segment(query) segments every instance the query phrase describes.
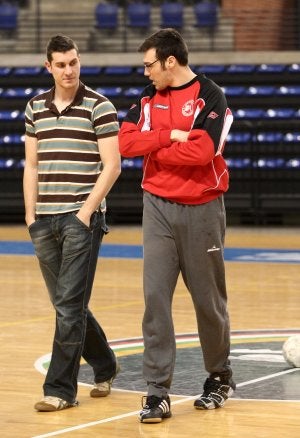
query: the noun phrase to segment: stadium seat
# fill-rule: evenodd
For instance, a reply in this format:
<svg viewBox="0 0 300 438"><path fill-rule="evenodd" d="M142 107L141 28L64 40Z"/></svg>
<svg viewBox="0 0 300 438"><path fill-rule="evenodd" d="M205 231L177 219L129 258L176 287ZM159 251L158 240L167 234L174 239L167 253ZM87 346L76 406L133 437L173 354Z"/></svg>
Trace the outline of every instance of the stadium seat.
<svg viewBox="0 0 300 438"><path fill-rule="evenodd" d="M127 109L121 109L117 111L118 118L121 122L124 119L128 111Z"/></svg>
<svg viewBox="0 0 300 438"><path fill-rule="evenodd" d="M120 87L106 86L104 87L100 87L96 88L96 91L101 94L107 97L117 97L121 95L122 93L122 88Z"/></svg>
<svg viewBox="0 0 300 438"><path fill-rule="evenodd" d="M264 117L264 110L260 108L246 108L242 109L239 109L235 111L233 111L234 118L239 119L260 119Z"/></svg>
<svg viewBox="0 0 300 438"><path fill-rule="evenodd" d="M258 143L281 143L284 137L283 133L279 132L261 132L257 134L256 139Z"/></svg>
<svg viewBox="0 0 300 438"><path fill-rule="evenodd" d="M250 87L246 89L245 94L251 96L271 96L275 94L275 86L263 85L260 85L256 86L250 86Z"/></svg>
<svg viewBox="0 0 300 438"><path fill-rule="evenodd" d="M291 168L300 169L300 159L296 158L293 158L288 160L287 159L286 164L285 162L287 168Z"/></svg>
<svg viewBox="0 0 300 438"><path fill-rule="evenodd" d="M286 161L282 158L261 158L254 162L254 167L274 169L281 169L285 167L286 163Z"/></svg>
<svg viewBox="0 0 300 438"><path fill-rule="evenodd" d="M194 6L194 11L196 22L196 27L214 28L217 24L218 18L218 7L216 2L206 1L208 0L204 0L200 2L197 2Z"/></svg>
<svg viewBox="0 0 300 438"><path fill-rule="evenodd" d="M300 64L294 63L287 67L288 72L293 73L299 73L300 71Z"/></svg>
<svg viewBox="0 0 300 438"><path fill-rule="evenodd" d="M227 140L225 140L229 143L248 143L252 141L252 134L249 132L230 132L227 137Z"/></svg>
<svg viewBox="0 0 300 438"><path fill-rule="evenodd" d="M130 87L126 89L125 89L123 94L127 97L134 97L139 96L142 91L144 87Z"/></svg>
<svg viewBox="0 0 300 438"><path fill-rule="evenodd" d="M289 132L284 135L284 141L288 143L300 143L300 132Z"/></svg>
<svg viewBox="0 0 300 438"><path fill-rule="evenodd" d="M116 29L118 26L118 7L116 4L110 3L112 4L106 3L99 3L96 7L95 11L96 21L96 27L100 29Z"/></svg>
<svg viewBox="0 0 300 438"><path fill-rule="evenodd" d="M300 96L300 86L298 85L284 85L286 86L281 86L276 90L276 94L279 95L287 95Z"/></svg>
<svg viewBox="0 0 300 438"><path fill-rule="evenodd" d="M8 67L0 67L0 75L1 77L5 77L9 75L10 75L10 74L12 70L12 68Z"/></svg>
<svg viewBox="0 0 300 438"><path fill-rule="evenodd" d="M129 27L136 28L148 28L150 27L151 17L151 5L152 4L135 1L133 2L128 4L127 9L127 24Z"/></svg>
<svg viewBox="0 0 300 438"><path fill-rule="evenodd" d="M81 66L80 72L81 70L81 75L86 76L91 75L97 75L101 73L102 68L98 66Z"/></svg>
<svg viewBox="0 0 300 438"><path fill-rule="evenodd" d="M237 74L245 73L245 74L249 73L253 73L255 70L255 65L251 64L233 64L228 66L227 71L228 73Z"/></svg>
<svg viewBox="0 0 300 438"><path fill-rule="evenodd" d="M229 168L244 169L251 168L252 166L252 162L251 158L226 158L225 160Z"/></svg>
<svg viewBox="0 0 300 438"><path fill-rule="evenodd" d="M16 134L7 134L5 135L1 135L0 138L0 145L2 145L9 144L10 146L14 144L15 144L19 145L24 143L24 135Z"/></svg>
<svg viewBox="0 0 300 438"><path fill-rule="evenodd" d="M168 2L167 1L163 3L162 2L160 11L161 15L161 27L165 28L169 27L178 28L182 28L183 26L183 5L182 3Z"/></svg>
<svg viewBox="0 0 300 438"><path fill-rule="evenodd" d="M104 69L104 74L107 75L122 75L120 76L126 75L130 75L132 72L133 68L130 66L109 66L105 68Z"/></svg>
<svg viewBox="0 0 300 438"><path fill-rule="evenodd" d="M13 31L17 29L18 21L18 8L16 5L8 3L2 3L4 4L0 4L0 30L9 31Z"/></svg>
<svg viewBox="0 0 300 438"><path fill-rule="evenodd" d="M220 64L215 64L217 65L211 64L213 65L203 65L195 68L195 71L198 73L211 74L220 74L224 72L225 70L225 66Z"/></svg>
<svg viewBox="0 0 300 438"><path fill-rule="evenodd" d="M11 121L20 119L21 115L21 112L18 110L0 110L0 120L5 121Z"/></svg>
<svg viewBox="0 0 300 438"><path fill-rule="evenodd" d="M258 65L256 71L259 73L281 73L286 69L286 65L282 64L260 64L262 65Z"/></svg>
<svg viewBox="0 0 300 438"><path fill-rule="evenodd" d="M135 158L127 159L129 158L124 158L121 163L122 169L142 169L143 165L143 159L141 158Z"/></svg>
<svg viewBox="0 0 300 438"><path fill-rule="evenodd" d="M296 114L295 110L292 108L269 108L265 113L265 118L285 119L291 119L295 118Z"/></svg>
<svg viewBox="0 0 300 438"><path fill-rule="evenodd" d="M16 88L12 88L4 89L2 95L3 98L29 98L33 96L34 94L33 88L26 88L14 87Z"/></svg>
<svg viewBox="0 0 300 438"><path fill-rule="evenodd" d="M233 86L223 86L221 87L226 96L231 96L229 97L236 96L242 96L245 92L245 86L237 86L231 85Z"/></svg>
<svg viewBox="0 0 300 438"><path fill-rule="evenodd" d="M37 66L32 67L30 66L25 66L23 67L15 67L13 70L12 74L15 76L23 76L21 77L28 76L37 76L41 74L43 70L43 67Z"/></svg>

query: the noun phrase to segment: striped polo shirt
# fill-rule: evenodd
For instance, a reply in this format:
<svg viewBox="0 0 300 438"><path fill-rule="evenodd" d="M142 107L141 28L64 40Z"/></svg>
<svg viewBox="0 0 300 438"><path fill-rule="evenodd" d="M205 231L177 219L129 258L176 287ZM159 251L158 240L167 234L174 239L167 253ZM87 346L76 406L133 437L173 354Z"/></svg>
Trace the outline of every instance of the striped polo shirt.
<svg viewBox="0 0 300 438"><path fill-rule="evenodd" d="M55 87L31 99L26 106L25 117L26 135L37 138L38 156L38 195L36 207L36 214L56 214L70 212L79 210L93 188L101 172L101 160L97 140L103 138L117 135L119 128L116 109L112 103L104 96L91 89L80 82L78 90L73 102L60 113L53 103ZM105 199L101 208L105 207Z"/></svg>

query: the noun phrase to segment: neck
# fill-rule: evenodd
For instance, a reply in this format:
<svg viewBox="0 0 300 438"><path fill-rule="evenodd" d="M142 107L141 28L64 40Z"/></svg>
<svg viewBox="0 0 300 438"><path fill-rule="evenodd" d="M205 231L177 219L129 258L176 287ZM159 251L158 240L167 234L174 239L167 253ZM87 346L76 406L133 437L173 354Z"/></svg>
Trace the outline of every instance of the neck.
<svg viewBox="0 0 300 438"><path fill-rule="evenodd" d="M79 86L79 81L78 84L74 87L70 88L66 88L68 89L56 85L55 88L54 100L56 101L57 100L61 102L71 102L73 101L76 94Z"/></svg>
<svg viewBox="0 0 300 438"><path fill-rule="evenodd" d="M185 67L180 67L180 68L173 76L173 80L172 87L179 87L191 81L196 75L190 68L189 66Z"/></svg>

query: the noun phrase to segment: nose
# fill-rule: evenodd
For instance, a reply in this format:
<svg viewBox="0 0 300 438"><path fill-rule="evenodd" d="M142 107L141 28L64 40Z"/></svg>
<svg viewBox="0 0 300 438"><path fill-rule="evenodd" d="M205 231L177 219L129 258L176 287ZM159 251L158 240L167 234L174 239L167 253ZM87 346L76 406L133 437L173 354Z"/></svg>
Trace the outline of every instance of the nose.
<svg viewBox="0 0 300 438"><path fill-rule="evenodd" d="M71 74L72 72L72 67L70 65L66 65L65 69L65 73L67 74Z"/></svg>

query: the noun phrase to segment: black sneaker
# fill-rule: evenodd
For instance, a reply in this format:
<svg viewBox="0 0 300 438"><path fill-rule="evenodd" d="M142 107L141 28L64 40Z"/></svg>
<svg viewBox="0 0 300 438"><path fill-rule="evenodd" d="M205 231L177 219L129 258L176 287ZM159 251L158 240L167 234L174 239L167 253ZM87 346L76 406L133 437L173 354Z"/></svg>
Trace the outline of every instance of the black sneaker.
<svg viewBox="0 0 300 438"><path fill-rule="evenodd" d="M158 423L162 421L162 419L171 417L170 404L170 400L169 396L165 397L158 397L153 395L151 396L144 396L142 399L142 405L143 409L139 414L139 418L142 423Z"/></svg>
<svg viewBox="0 0 300 438"><path fill-rule="evenodd" d="M207 378L204 384L204 391L198 399L194 403L194 407L197 409L204 409L202 410L214 409L222 407L227 399L232 395L236 387L235 384L231 378L225 380L220 376L211 376Z"/></svg>

